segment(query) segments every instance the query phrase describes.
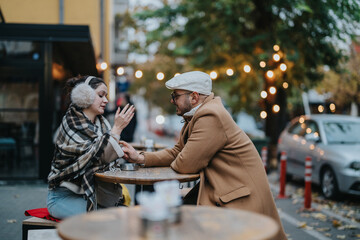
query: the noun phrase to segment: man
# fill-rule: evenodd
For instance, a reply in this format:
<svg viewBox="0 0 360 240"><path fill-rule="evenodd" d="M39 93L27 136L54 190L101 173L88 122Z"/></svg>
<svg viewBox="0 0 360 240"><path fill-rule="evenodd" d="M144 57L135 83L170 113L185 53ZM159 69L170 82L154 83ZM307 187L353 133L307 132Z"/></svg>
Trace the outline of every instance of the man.
<svg viewBox="0 0 360 240"><path fill-rule="evenodd" d="M185 122L180 134L179 141L173 148L151 153L146 152L139 154L128 144L123 141L123 150L128 161L143 164L147 167L154 166L170 166L179 173L200 173L200 181L185 198L185 204L195 193L197 205L206 205L242 209L264 214L273 218L278 222L280 229L278 234L274 239L286 239L269 186L266 174L259 155L254 145L247 135L238 127L222 104L220 97L215 97L212 92L212 81L208 74L198 71L192 71L177 76L166 82L166 87L172 90L171 101L176 107L176 114L183 117Z"/></svg>

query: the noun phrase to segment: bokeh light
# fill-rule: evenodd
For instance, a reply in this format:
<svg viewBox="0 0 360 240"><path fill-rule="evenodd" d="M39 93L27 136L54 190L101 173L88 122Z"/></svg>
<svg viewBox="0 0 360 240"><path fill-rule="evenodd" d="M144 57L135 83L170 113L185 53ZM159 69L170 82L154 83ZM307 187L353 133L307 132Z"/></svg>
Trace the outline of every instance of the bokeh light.
<svg viewBox="0 0 360 240"><path fill-rule="evenodd" d="M233 69L230 68L226 70L226 74L229 76L232 76L234 73Z"/></svg>
<svg viewBox="0 0 360 240"><path fill-rule="evenodd" d="M139 79L140 78L143 76L143 72L141 70L137 70L135 73L135 77Z"/></svg>
<svg viewBox="0 0 360 240"><path fill-rule="evenodd" d="M156 76L159 81L163 80L165 76L164 73L160 72L156 74L158 75Z"/></svg>

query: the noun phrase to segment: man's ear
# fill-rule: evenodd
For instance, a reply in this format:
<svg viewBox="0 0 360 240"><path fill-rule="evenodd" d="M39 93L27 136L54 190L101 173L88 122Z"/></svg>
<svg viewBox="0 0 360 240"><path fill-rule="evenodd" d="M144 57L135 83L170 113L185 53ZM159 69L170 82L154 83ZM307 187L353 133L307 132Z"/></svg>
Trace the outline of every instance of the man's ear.
<svg viewBox="0 0 360 240"><path fill-rule="evenodd" d="M200 99L200 97L199 93L195 92L192 92L191 95L191 104L194 105L198 104Z"/></svg>

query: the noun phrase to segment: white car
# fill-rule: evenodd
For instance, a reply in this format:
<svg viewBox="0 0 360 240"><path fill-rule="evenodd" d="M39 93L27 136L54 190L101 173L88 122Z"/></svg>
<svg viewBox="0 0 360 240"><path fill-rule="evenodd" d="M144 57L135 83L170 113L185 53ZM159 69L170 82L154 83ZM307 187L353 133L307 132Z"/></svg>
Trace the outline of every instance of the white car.
<svg viewBox="0 0 360 240"><path fill-rule="evenodd" d="M280 155L283 150L287 153L287 168L286 172L288 176L294 176L304 178L305 168L305 158L309 155L312 159L312 182L320 185L323 195L327 198L336 198L340 192L351 194L360 195L360 118L345 115L323 114L317 114L315 115L298 117L292 120L280 135L277 148L278 159L280 159Z"/></svg>

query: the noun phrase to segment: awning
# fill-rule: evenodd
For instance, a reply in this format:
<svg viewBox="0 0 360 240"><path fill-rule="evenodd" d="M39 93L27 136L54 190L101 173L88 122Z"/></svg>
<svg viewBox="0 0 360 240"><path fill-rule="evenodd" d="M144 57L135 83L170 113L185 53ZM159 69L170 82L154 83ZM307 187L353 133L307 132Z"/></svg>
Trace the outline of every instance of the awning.
<svg viewBox="0 0 360 240"><path fill-rule="evenodd" d="M82 74L80 75L90 75L99 76L96 67L96 62L94 50L92 45L90 31L88 26L76 25L63 25L41 24L22 24L0 23L0 41L28 41L51 42L61 54L61 58L65 61L67 66L74 75Z"/></svg>

